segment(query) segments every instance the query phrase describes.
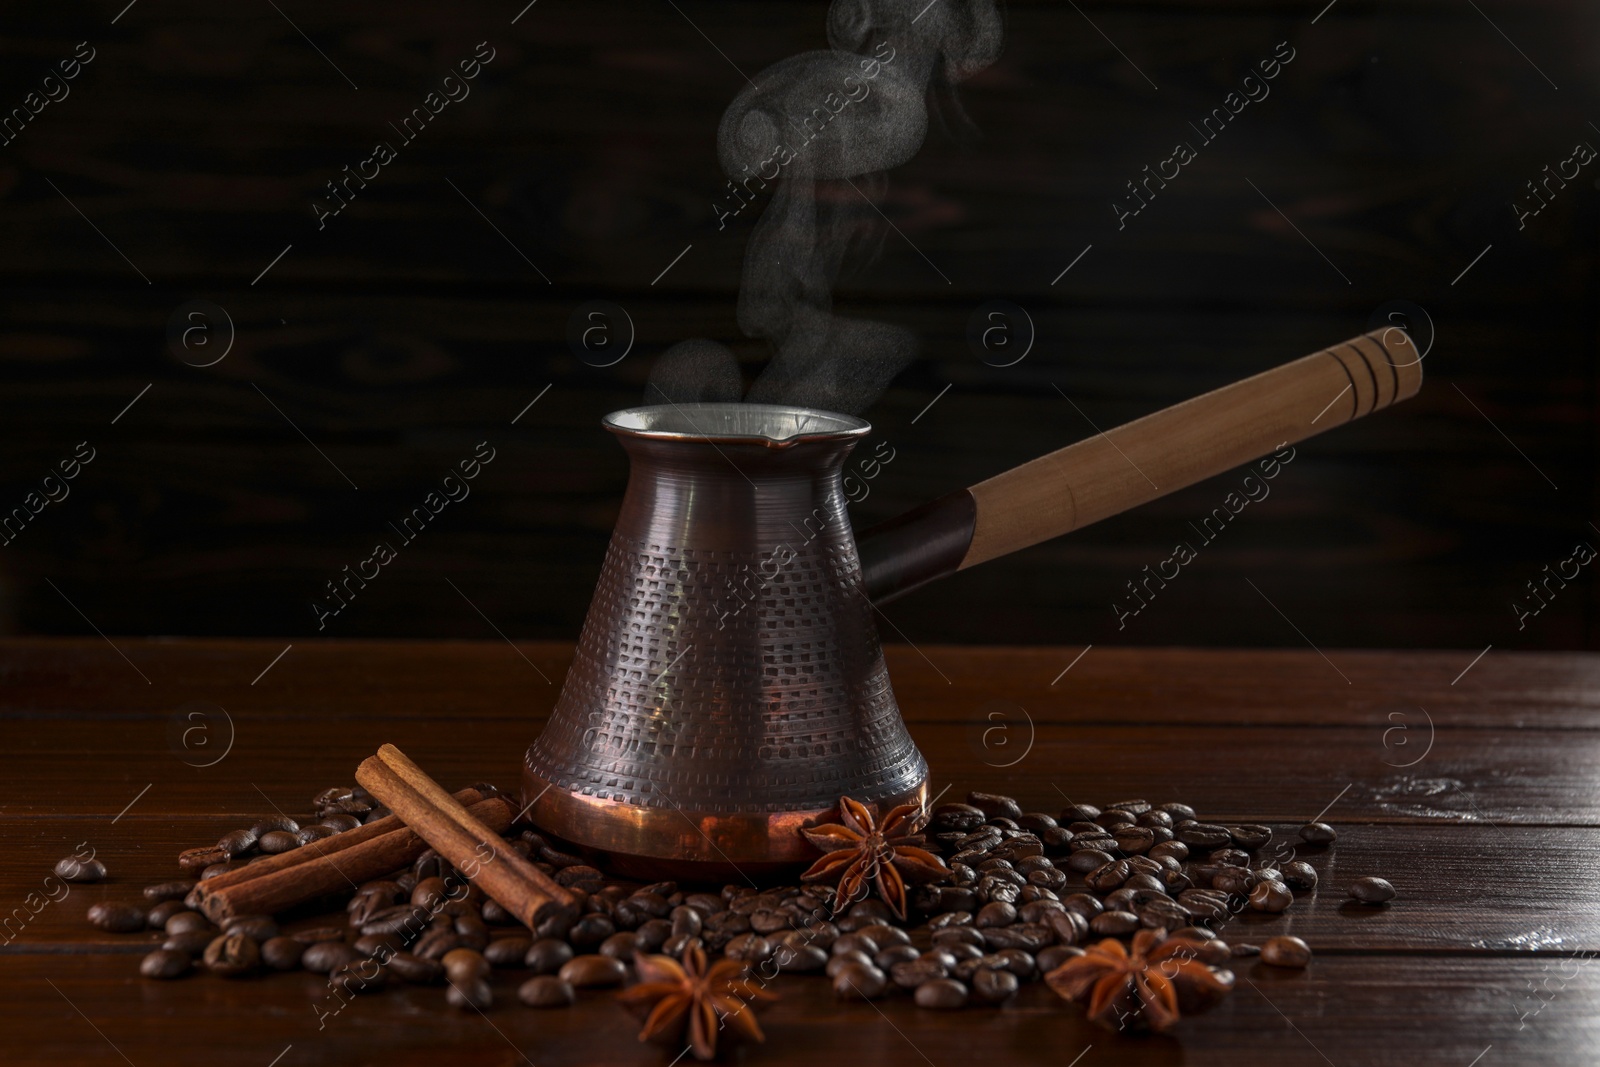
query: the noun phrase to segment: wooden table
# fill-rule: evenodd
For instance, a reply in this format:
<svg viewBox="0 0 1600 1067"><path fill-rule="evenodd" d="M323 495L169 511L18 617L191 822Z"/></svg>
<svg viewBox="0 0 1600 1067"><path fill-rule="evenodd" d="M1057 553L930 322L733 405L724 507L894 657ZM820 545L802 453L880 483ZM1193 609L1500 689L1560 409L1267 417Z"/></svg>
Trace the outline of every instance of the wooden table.
<svg viewBox="0 0 1600 1067"><path fill-rule="evenodd" d="M1099 1030L1037 985L1000 1011L922 1012L904 998L837 1006L820 978L779 978L783 1001L763 1017L769 1040L748 1062L889 1063L941 1067L1001 1059L1074 1064L1437 1064L1455 1067L1593 1062L1600 1046L1600 878L1600 656L1436 653L1133 650L899 647L888 651L902 709L933 770L933 789L1007 791L1037 809L1138 796L1189 801L1208 817L1269 822L1284 836L1319 813L1342 831L1334 850L1311 856L1323 886L1279 918L1237 918L1224 936L1251 942L1287 930L1310 941L1318 956L1304 973L1243 962L1233 996L1165 1037L1131 1038ZM154 1065L193 1062L289 1067L300 1064L666 1064L671 1058L634 1042L635 1026L603 995L585 995L574 1010L535 1012L514 1002L515 973L496 979L497 1004L485 1014L448 1009L438 988L405 988L358 1000L320 1028L312 1006L327 992L321 977L299 973L231 983L205 974L166 984L138 978L137 959L156 935L102 935L83 922L96 900L136 899L142 885L176 875L175 853L276 809L302 814L320 788L350 782L358 760L394 741L447 785L515 781L522 751L553 701L569 649L557 644L353 642L286 642L116 639L7 641L0 645L0 701L8 759L0 790L0 918L0 994L6 1062ZM113 877L50 902L42 895L53 863L88 840ZM1344 903L1347 884L1364 873L1389 877L1400 895L1376 910Z"/></svg>

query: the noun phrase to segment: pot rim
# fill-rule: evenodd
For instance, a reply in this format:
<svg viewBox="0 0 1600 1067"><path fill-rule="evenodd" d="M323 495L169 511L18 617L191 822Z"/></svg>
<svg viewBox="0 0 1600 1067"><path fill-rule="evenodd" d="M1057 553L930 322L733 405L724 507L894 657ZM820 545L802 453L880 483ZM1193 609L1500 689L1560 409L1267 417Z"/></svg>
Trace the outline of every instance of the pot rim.
<svg viewBox="0 0 1600 1067"><path fill-rule="evenodd" d="M760 404L736 402L671 403L630 407L609 413L601 419L603 428L620 436L672 441L757 443L778 449L808 442L860 438L871 432L871 423L857 417L804 406Z"/></svg>

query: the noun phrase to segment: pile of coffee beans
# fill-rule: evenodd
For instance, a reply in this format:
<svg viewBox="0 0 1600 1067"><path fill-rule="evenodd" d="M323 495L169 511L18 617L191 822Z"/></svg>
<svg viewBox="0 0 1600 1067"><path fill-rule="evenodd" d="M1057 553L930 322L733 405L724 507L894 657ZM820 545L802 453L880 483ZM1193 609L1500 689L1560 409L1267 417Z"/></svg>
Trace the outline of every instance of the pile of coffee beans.
<svg viewBox="0 0 1600 1067"><path fill-rule="evenodd" d="M899 922L884 902L865 898L837 908L832 886L724 886L716 892L666 881L645 885L611 878L561 842L534 829L514 829L508 843L579 898L577 913L528 930L431 849L408 868L355 887L340 916L237 916L218 927L192 907L197 881L352 828L387 813L360 788L333 788L314 797L312 818L266 817L180 856L179 866L194 877L145 887L142 903L99 903L89 910L89 922L110 932L158 931L162 941L139 965L149 979L178 979L199 967L225 978L301 970L328 975L327 1013L391 983L444 986L449 1005L484 1011L496 1000L490 977L498 971L524 976L516 997L531 1008L573 1005L581 991L615 989L630 981L635 952L681 956L692 946L744 962L760 981L781 973L822 974L842 999L874 999L903 990L920 1007L937 1010L1000 1004L1101 937L1128 938L1141 929L1161 929L1215 945L1214 955L1255 956L1274 966L1305 967L1312 951L1299 937L1275 936L1262 945L1222 945L1217 931L1244 910L1275 916L1318 887L1318 870L1302 856L1323 853L1337 836L1327 823L1307 823L1292 848L1265 825L1206 823L1188 804L1126 799L1100 807L1074 803L1056 815L1026 810L1012 797L977 792L933 809L923 836L952 870L946 883L912 888L907 922ZM1381 906L1396 893L1386 880L1369 876L1349 890L1356 901Z"/></svg>

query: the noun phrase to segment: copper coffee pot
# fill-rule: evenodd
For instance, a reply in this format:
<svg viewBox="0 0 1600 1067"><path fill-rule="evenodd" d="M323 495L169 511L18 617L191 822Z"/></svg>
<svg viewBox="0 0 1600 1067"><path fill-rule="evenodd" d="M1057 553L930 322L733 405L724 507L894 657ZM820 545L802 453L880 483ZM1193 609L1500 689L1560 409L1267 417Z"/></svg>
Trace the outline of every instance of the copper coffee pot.
<svg viewBox="0 0 1600 1067"><path fill-rule="evenodd" d="M797 828L826 814L844 794L879 808L926 800L927 765L905 728L892 693L874 620L874 606L933 579L1080 528L1416 394L1423 374L1416 349L1402 330L1370 333L1083 440L853 536L841 481L845 458L871 426L850 416L797 407L730 403L665 404L617 411L602 420L629 453L632 469L623 504L572 664L549 722L526 754L522 797L537 824L607 859L617 869L642 875L723 877L769 871L814 857Z"/></svg>

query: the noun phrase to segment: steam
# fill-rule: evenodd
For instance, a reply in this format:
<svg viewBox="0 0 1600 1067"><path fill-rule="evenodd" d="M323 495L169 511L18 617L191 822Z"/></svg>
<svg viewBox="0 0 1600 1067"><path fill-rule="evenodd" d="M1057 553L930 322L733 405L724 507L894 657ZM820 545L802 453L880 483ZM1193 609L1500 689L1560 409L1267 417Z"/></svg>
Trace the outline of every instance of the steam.
<svg viewBox="0 0 1600 1067"><path fill-rule="evenodd" d="M770 66L727 107L718 130L719 163L730 181L714 207L721 227L756 207L760 195L771 193L747 244L737 307L737 323L745 336L770 342L775 352L747 392L734 352L718 342L702 338L678 343L661 355L652 370L646 403L730 400L804 405L853 415L867 409L917 354L917 337L903 327L833 314L833 288L846 264L875 256L888 229L877 207L889 188L886 171L913 158L927 136L930 96L938 118L960 130L971 130L953 87L994 62L1003 44L1002 18L994 0L835 0L826 16L830 50L801 53Z"/></svg>

